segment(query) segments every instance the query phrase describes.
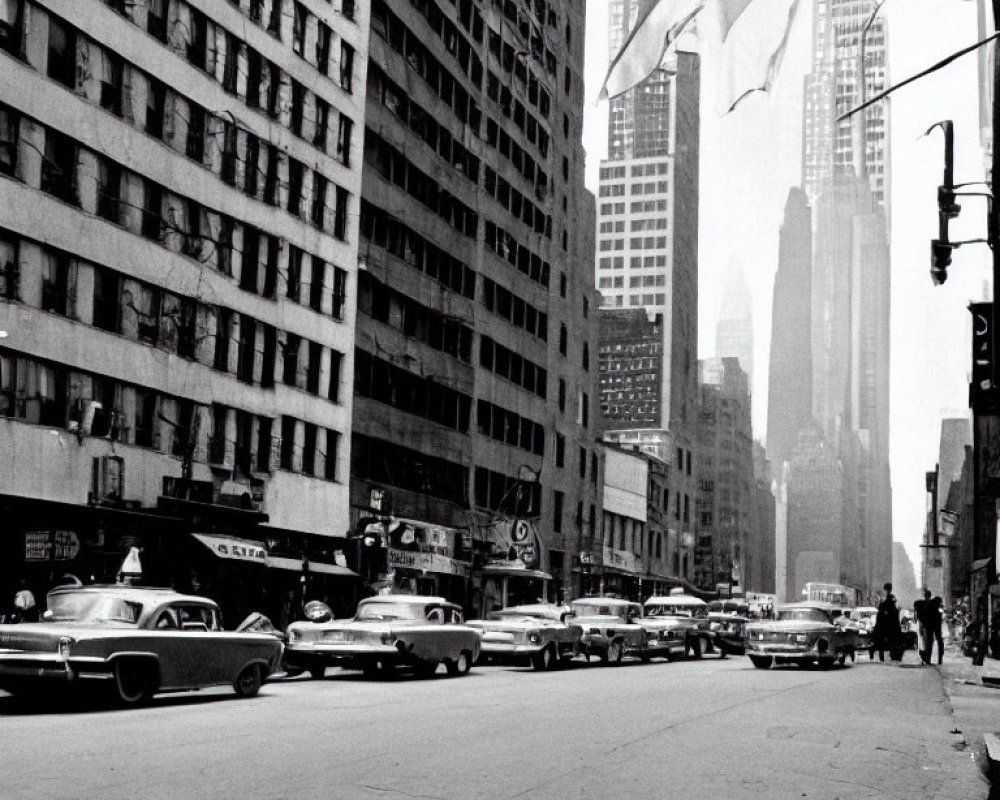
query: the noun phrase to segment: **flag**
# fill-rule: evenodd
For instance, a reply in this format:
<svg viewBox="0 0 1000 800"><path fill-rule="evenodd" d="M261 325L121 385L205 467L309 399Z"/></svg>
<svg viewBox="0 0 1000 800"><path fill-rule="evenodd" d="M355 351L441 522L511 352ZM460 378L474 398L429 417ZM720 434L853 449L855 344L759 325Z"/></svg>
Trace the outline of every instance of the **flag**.
<svg viewBox="0 0 1000 800"><path fill-rule="evenodd" d="M612 60L600 93L601 99L617 96L631 89L655 71L660 65L667 48L704 6L705 0L644 0L638 11L636 22L621 48Z"/></svg>
<svg viewBox="0 0 1000 800"><path fill-rule="evenodd" d="M746 96L756 91L768 91L773 83L785 52L800 0L712 0L718 27L718 52L720 81L716 105L723 113L729 113Z"/></svg>

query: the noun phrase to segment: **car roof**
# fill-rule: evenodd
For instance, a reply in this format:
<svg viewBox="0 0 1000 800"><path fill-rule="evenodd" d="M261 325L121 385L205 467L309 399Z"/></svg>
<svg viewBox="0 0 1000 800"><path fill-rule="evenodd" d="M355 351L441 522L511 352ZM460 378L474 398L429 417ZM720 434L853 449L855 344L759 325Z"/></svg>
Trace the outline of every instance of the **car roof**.
<svg viewBox="0 0 1000 800"><path fill-rule="evenodd" d="M533 604L524 604L515 606L511 606L501 609L499 613L529 613L548 612L563 613L569 609L565 606L547 603L537 603Z"/></svg>
<svg viewBox="0 0 1000 800"><path fill-rule="evenodd" d="M645 602L646 605L673 605L682 606L686 605L699 607L708 605L705 601L691 595L677 594L678 595L656 596L651 596Z"/></svg>
<svg viewBox="0 0 1000 800"><path fill-rule="evenodd" d="M198 603L217 607L215 601L205 597L180 593L168 587L157 587L135 586L119 584L91 584L82 586L57 586L48 593L48 597L73 594L98 594L120 596L150 603L159 604L167 602L181 602Z"/></svg>
<svg viewBox="0 0 1000 800"><path fill-rule="evenodd" d="M453 607L460 607L456 604L451 602L440 596L430 596L407 594L394 594L390 595L377 595L362 599L359 604L371 602L381 602L411 605L416 604L435 604Z"/></svg>
<svg viewBox="0 0 1000 800"><path fill-rule="evenodd" d="M585 597L572 600L573 605L579 604L594 605L623 606L621 605L638 605L638 603L621 598L599 597Z"/></svg>
<svg viewBox="0 0 1000 800"><path fill-rule="evenodd" d="M826 611L843 608L828 602L816 601L799 601L799 602L779 604L777 608L780 609L811 608L820 609Z"/></svg>

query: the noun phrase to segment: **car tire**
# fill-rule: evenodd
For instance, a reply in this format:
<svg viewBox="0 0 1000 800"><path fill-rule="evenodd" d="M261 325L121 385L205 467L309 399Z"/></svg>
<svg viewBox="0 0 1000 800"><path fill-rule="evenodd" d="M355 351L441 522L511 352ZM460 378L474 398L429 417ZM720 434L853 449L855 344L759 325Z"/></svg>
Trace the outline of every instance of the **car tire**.
<svg viewBox="0 0 1000 800"><path fill-rule="evenodd" d="M471 656L469 651L462 650L455 660L450 659L446 660L446 668L449 675L454 677L468 674L471 668Z"/></svg>
<svg viewBox="0 0 1000 800"><path fill-rule="evenodd" d="M313 679L321 679L325 677L326 669L326 665L320 662L311 664L308 668L308 672Z"/></svg>
<svg viewBox="0 0 1000 800"><path fill-rule="evenodd" d="M702 658L702 641L700 637L696 637L690 644L690 653L693 658L698 659Z"/></svg>
<svg viewBox="0 0 1000 800"><path fill-rule="evenodd" d="M616 666L621 663L623 655L623 646L621 640L613 640L608 646L605 656L605 664L611 666Z"/></svg>
<svg viewBox="0 0 1000 800"><path fill-rule="evenodd" d="M151 698L154 690L154 669L149 665L132 659L117 659L114 665L114 684L117 699L122 705L135 706L143 704Z"/></svg>
<svg viewBox="0 0 1000 800"><path fill-rule="evenodd" d="M773 658L769 656L755 656L751 655L749 657L754 667L758 669L768 669L772 666Z"/></svg>
<svg viewBox="0 0 1000 800"><path fill-rule="evenodd" d="M261 670L259 665L254 664L245 668L236 679L233 685L237 695L242 698L251 698L257 695L262 685Z"/></svg>
<svg viewBox="0 0 1000 800"><path fill-rule="evenodd" d="M840 666L845 666L848 656L847 650L839 652L836 658L836 663Z"/></svg>
<svg viewBox="0 0 1000 800"><path fill-rule="evenodd" d="M531 663L533 668L537 671L549 671L554 668L557 658L552 645L548 645L540 651L531 655Z"/></svg>
<svg viewBox="0 0 1000 800"><path fill-rule="evenodd" d="M433 677L437 670L440 660L434 659L432 660L421 660L415 667L415 672L418 677L425 678Z"/></svg>

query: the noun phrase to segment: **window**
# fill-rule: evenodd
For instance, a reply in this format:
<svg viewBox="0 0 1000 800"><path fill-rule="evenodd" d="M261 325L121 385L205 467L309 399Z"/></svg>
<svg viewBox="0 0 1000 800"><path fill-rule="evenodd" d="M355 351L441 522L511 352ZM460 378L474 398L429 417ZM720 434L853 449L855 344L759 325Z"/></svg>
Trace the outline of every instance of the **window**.
<svg viewBox="0 0 1000 800"><path fill-rule="evenodd" d="M562 530L564 499L564 493L554 489L553 496L553 532L560 533Z"/></svg>
<svg viewBox="0 0 1000 800"><path fill-rule="evenodd" d="M223 121L222 161L221 166L221 179L231 186L236 186L236 167L238 159L237 148L237 127L229 121Z"/></svg>
<svg viewBox="0 0 1000 800"><path fill-rule="evenodd" d="M308 16L306 8L296 1L294 3L292 37L292 48L295 53L300 56L304 56L306 31Z"/></svg>
<svg viewBox="0 0 1000 800"><path fill-rule="evenodd" d="M557 468L563 468L565 460L565 437L557 432L555 435L555 464Z"/></svg>
<svg viewBox="0 0 1000 800"><path fill-rule="evenodd" d="M19 131L19 116L12 110L0 105L0 174L15 175L17 163ZM0 36L2 36L2 23L0 23ZM0 9L4 1L0 0Z"/></svg>
<svg viewBox="0 0 1000 800"><path fill-rule="evenodd" d="M157 138L162 138L163 134L166 93L166 86L155 79L150 78L148 84L146 107L145 132Z"/></svg>
<svg viewBox="0 0 1000 800"><path fill-rule="evenodd" d="M239 284L240 288L246 291L257 293L258 289L259 266L260 260L260 244L261 234L259 230L248 226L244 226L242 260Z"/></svg>
<svg viewBox="0 0 1000 800"><path fill-rule="evenodd" d="M325 285L326 262L316 256L313 256L309 296L309 304L311 308L317 311L322 311L322 301Z"/></svg>
<svg viewBox="0 0 1000 800"><path fill-rule="evenodd" d="M69 258L65 253L49 251L44 251L42 266L42 310L66 316L69 311L69 275L70 271Z"/></svg>
<svg viewBox="0 0 1000 800"><path fill-rule="evenodd" d="M236 94L238 87L239 65L240 56L242 53L243 44L233 33L226 32L226 57L223 75L223 89L231 94Z"/></svg>
<svg viewBox="0 0 1000 800"><path fill-rule="evenodd" d="M268 31L280 39L281 37L281 25L283 0L272 0L272 4L271 11L267 27Z"/></svg>
<svg viewBox="0 0 1000 800"><path fill-rule="evenodd" d="M206 116L205 109L193 102L188 101L188 123L186 143L186 152L187 156L199 162L203 160L205 152L205 138Z"/></svg>
<svg viewBox="0 0 1000 800"><path fill-rule="evenodd" d="M355 0L341 0L341 13L345 18L353 20L355 15Z"/></svg>
<svg viewBox="0 0 1000 800"><path fill-rule="evenodd" d="M255 197L257 193L258 189L259 155L259 141L256 136L251 133L247 133L246 146L246 156L244 178L244 192L251 197Z"/></svg>
<svg viewBox="0 0 1000 800"><path fill-rule="evenodd" d="M298 216L300 212L300 208L303 184L304 170L304 165L295 159L289 157L288 172L288 186L287 209L291 214Z"/></svg>
<svg viewBox="0 0 1000 800"><path fill-rule="evenodd" d="M120 193L122 174L121 166L105 158L100 158L98 162L98 183L97 214L103 218L116 223L120 223Z"/></svg>
<svg viewBox="0 0 1000 800"><path fill-rule="evenodd" d="M24 0L0 0L0 49L8 52L16 56L20 56L22 49L22 34L24 7Z"/></svg>
<svg viewBox="0 0 1000 800"><path fill-rule="evenodd" d="M150 447L154 446L157 397L153 392L136 389L135 394L133 425L133 443L139 446Z"/></svg>
<svg viewBox="0 0 1000 800"><path fill-rule="evenodd" d="M304 253L301 249L293 245L289 245L289 258L287 274L286 296L290 299L297 303L300 302L302 261Z"/></svg>
<svg viewBox="0 0 1000 800"><path fill-rule="evenodd" d="M267 100L267 105L266 109L269 116L274 119L279 118L280 108L279 100L282 79L280 67L268 61Z"/></svg>
<svg viewBox="0 0 1000 800"><path fill-rule="evenodd" d="M339 399L343 358L343 354L335 350L331 350L330 372L328 394L328 399L334 403L338 403Z"/></svg>
<svg viewBox="0 0 1000 800"><path fill-rule="evenodd" d="M281 423L280 468L291 471L294 467L295 436L296 422L294 418L287 416L282 416Z"/></svg>
<svg viewBox="0 0 1000 800"><path fill-rule="evenodd" d="M566 398L567 394L566 389L566 383L563 378L559 378L558 387L558 406L560 412L564 413L566 409Z"/></svg>
<svg viewBox="0 0 1000 800"><path fill-rule="evenodd" d="M328 130L330 107L328 103L317 96L315 99L315 109L316 117L313 144L322 151L326 152L326 139Z"/></svg>
<svg viewBox="0 0 1000 800"><path fill-rule="evenodd" d="M233 311L222 307L217 307L216 314L215 346L214 351L213 368L228 373L229 367L229 353Z"/></svg>
<svg viewBox="0 0 1000 800"><path fill-rule="evenodd" d="M93 324L100 329L117 333L119 329L120 281L119 275L111 270L103 269L95 269L93 304Z"/></svg>
<svg viewBox="0 0 1000 800"><path fill-rule="evenodd" d="M45 151L42 164L40 189L50 194L75 205L79 205L76 178L77 144L71 139L55 130L45 129Z"/></svg>
<svg viewBox="0 0 1000 800"><path fill-rule="evenodd" d="M328 75L329 65L331 34L331 28L322 22L318 22L317 31L316 48L315 52L317 69L324 75Z"/></svg>
<svg viewBox="0 0 1000 800"><path fill-rule="evenodd" d="M560 323L559 348L560 354L564 356L567 355L568 345L568 333L565 323Z"/></svg>
<svg viewBox="0 0 1000 800"><path fill-rule="evenodd" d="M253 384L256 335L256 320L241 313L240 318L237 358L237 379L245 383Z"/></svg>
<svg viewBox="0 0 1000 800"><path fill-rule="evenodd" d="M141 233L144 237L154 240L159 240L161 235L163 196L163 188L147 179L144 186L144 194Z"/></svg>
<svg viewBox="0 0 1000 800"><path fill-rule="evenodd" d="M274 385L274 373L276 362L277 340L277 331L273 326L266 324L262 324L263 332L263 338L262 367L260 381L261 388L272 388Z"/></svg>
<svg viewBox="0 0 1000 800"><path fill-rule="evenodd" d="M325 219L326 203L327 179L319 173L314 173L312 206L310 214L310 218L313 223L323 229Z"/></svg>
<svg viewBox="0 0 1000 800"><path fill-rule="evenodd" d="M343 318L344 309L346 301L347 287L347 280L348 276L346 271L338 267L334 267L334 275L333 298L331 314L334 318L339 320Z"/></svg>
<svg viewBox="0 0 1000 800"><path fill-rule="evenodd" d="M147 5L147 32L164 43L167 39L167 18L170 0L148 0Z"/></svg>
<svg viewBox="0 0 1000 800"><path fill-rule="evenodd" d="M122 112L122 96L123 62L120 57L102 48L101 53L101 65L102 73L101 78L100 105L107 110L116 115L120 116Z"/></svg>
<svg viewBox="0 0 1000 800"><path fill-rule="evenodd" d="M297 384L299 353L302 337L289 333L283 347L282 372L282 381L285 385L296 386Z"/></svg>
<svg viewBox="0 0 1000 800"><path fill-rule="evenodd" d="M346 239L347 210L349 193L345 188L336 185L336 206L333 232L335 237L341 240Z"/></svg>
<svg viewBox="0 0 1000 800"><path fill-rule="evenodd" d="M206 16L195 8L190 8L190 23L188 32L187 57L191 64L202 70L206 70L208 24Z"/></svg>
<svg viewBox="0 0 1000 800"><path fill-rule="evenodd" d="M291 97L290 120L290 126L293 133L298 136L302 137L302 128L306 90L302 84L295 80L291 80Z"/></svg>
<svg viewBox="0 0 1000 800"><path fill-rule="evenodd" d="M587 465L587 452L585 448L579 446L578 455L578 470L580 479L584 479L586 477Z"/></svg>
<svg viewBox="0 0 1000 800"><path fill-rule="evenodd" d="M49 16L48 58L47 75L70 88L75 88L76 82L76 39L75 32L54 16Z"/></svg>
<svg viewBox="0 0 1000 800"><path fill-rule="evenodd" d="M589 343L584 341L582 351L582 366L585 371L589 371Z"/></svg>
<svg viewBox="0 0 1000 800"><path fill-rule="evenodd" d="M348 117L340 112L339 118L337 146L336 155L337 159L346 166L350 167L350 160L351 138L353 127L353 121Z"/></svg>
<svg viewBox="0 0 1000 800"><path fill-rule="evenodd" d="M306 373L305 390L313 394L319 394L320 367L322 358L322 346L318 343L310 341L308 344L308 359L306 367Z"/></svg>
<svg viewBox="0 0 1000 800"><path fill-rule="evenodd" d="M340 76L340 84L348 93L352 92L352 82L353 70L354 50L352 46L346 42L341 41Z"/></svg>
<svg viewBox="0 0 1000 800"><path fill-rule="evenodd" d="M337 479L337 459L340 435L338 431L332 430L326 430L326 447L324 465L324 478L332 481Z"/></svg>
<svg viewBox="0 0 1000 800"><path fill-rule="evenodd" d="M271 465L270 460L272 444L272 439L273 419L266 417L258 417L258 424L256 458L256 470L259 472L270 472Z"/></svg>
<svg viewBox="0 0 1000 800"><path fill-rule="evenodd" d="M316 425L311 423L304 423L304 431L301 466L301 472L308 475L313 475L315 471L315 461L318 429Z"/></svg>
<svg viewBox="0 0 1000 800"><path fill-rule="evenodd" d="M271 205L277 205L279 197L278 185L279 163L282 157L277 146L269 144L267 152L268 152L264 188L264 201Z"/></svg>
<svg viewBox="0 0 1000 800"><path fill-rule="evenodd" d="M247 105L251 107L260 107L261 103L261 97L260 92L263 79L263 58L258 52L251 48L248 48L247 55L247 68L246 101Z"/></svg>

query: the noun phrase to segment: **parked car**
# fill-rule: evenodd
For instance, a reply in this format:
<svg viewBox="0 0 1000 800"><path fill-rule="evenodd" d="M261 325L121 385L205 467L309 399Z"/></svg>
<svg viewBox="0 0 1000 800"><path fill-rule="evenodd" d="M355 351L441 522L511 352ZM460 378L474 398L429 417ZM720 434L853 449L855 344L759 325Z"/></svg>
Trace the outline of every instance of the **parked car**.
<svg viewBox="0 0 1000 800"><path fill-rule="evenodd" d="M673 594L662 596L651 596L644 602L644 617L649 618L667 618L677 620L685 627L685 654L690 654L696 658L700 658L702 654L715 652L714 635L709 623L709 607L706 602L694 596L685 594Z"/></svg>
<svg viewBox="0 0 1000 800"><path fill-rule="evenodd" d="M12 693L42 690L43 683L107 689L123 704L139 704L159 692L180 691L230 683L240 697L253 697L281 660L282 642L273 635L262 632L223 631L220 608L208 598L184 595L168 589L110 585L58 587L47 595L47 609L40 622L0 626L0 687Z"/></svg>
<svg viewBox="0 0 1000 800"><path fill-rule="evenodd" d="M578 654L583 630L579 624L566 617L571 616L570 607L544 603L508 607L502 610L491 612L486 620L470 620L467 625L481 631L480 660L512 661L527 661L537 670L548 670Z"/></svg>
<svg viewBox="0 0 1000 800"><path fill-rule="evenodd" d="M360 669L369 677L384 676L400 666L410 668L420 676L432 675L443 660L449 675L465 675L480 653L480 631L464 624L461 607L440 597L401 594L370 597L360 602L352 620L334 620L326 604L313 601L312 619L288 625L284 664L286 673L293 675L307 671L315 678L323 677L327 667L334 664L349 669Z"/></svg>
<svg viewBox="0 0 1000 800"><path fill-rule="evenodd" d="M571 604L573 614L572 621L582 627L581 650L586 657L596 656L607 665L618 665L625 655L642 656L646 649L647 634L645 629L637 622L643 616L640 604L617 598L591 597L574 600Z"/></svg>
<svg viewBox="0 0 1000 800"><path fill-rule="evenodd" d="M728 655L745 655L744 629L750 618L735 613L715 612L710 612L708 616L710 629L714 638L714 646L720 651L720 657L724 658Z"/></svg>
<svg viewBox="0 0 1000 800"><path fill-rule="evenodd" d="M844 664L849 656L853 659L858 644L857 631L846 626L847 618L842 615L834 615L834 606L820 602L800 602L777 606L776 619L750 622L745 626L745 639L746 653L756 668L768 669L773 664L796 663L802 666L815 664L829 666L835 663Z"/></svg>

